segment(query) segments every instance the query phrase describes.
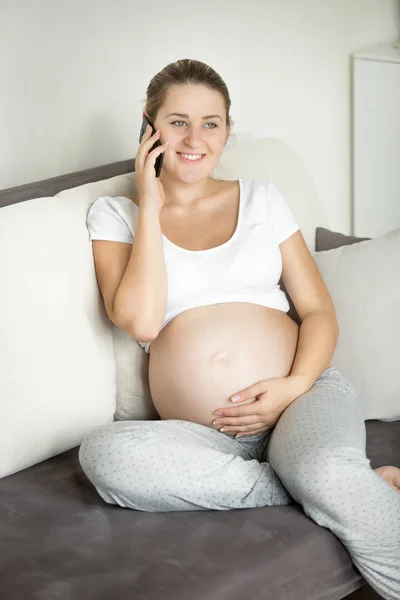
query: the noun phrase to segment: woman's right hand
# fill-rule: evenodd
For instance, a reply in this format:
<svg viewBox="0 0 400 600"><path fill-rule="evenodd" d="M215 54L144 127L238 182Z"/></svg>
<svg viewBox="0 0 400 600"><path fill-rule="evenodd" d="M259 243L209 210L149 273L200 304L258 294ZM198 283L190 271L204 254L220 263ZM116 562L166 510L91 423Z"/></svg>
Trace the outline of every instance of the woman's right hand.
<svg viewBox="0 0 400 600"><path fill-rule="evenodd" d="M145 207L149 206L155 208L160 212L165 202L165 196L163 187L160 181L156 176L154 167L156 159L160 154L166 150L168 146L168 142L159 146L150 152L151 148L160 136L160 132L157 132L152 135L152 128L148 125L138 149L135 161L135 177L139 207Z"/></svg>

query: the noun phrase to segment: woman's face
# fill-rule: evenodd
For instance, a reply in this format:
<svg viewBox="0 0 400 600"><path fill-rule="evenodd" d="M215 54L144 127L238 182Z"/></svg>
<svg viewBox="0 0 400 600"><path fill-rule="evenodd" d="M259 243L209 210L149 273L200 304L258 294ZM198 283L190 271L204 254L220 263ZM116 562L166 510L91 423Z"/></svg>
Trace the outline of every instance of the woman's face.
<svg viewBox="0 0 400 600"><path fill-rule="evenodd" d="M169 146L164 155L162 177L166 175L186 183L195 183L207 178L216 166L218 162L230 133L226 123L226 109L222 93L199 84L188 84L186 85L174 85L169 88L164 103L158 113L154 123L155 130L160 130L160 138L162 143L169 142Z"/></svg>

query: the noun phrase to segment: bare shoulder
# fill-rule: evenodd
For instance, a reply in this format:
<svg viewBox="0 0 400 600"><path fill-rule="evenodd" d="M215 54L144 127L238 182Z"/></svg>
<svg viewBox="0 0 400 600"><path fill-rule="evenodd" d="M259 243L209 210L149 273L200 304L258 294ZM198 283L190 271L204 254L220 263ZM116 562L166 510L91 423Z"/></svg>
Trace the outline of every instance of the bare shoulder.
<svg viewBox="0 0 400 600"><path fill-rule="evenodd" d="M238 179L232 180L213 179L214 184L216 185L216 189L218 190L226 191L234 189L238 187L239 183Z"/></svg>

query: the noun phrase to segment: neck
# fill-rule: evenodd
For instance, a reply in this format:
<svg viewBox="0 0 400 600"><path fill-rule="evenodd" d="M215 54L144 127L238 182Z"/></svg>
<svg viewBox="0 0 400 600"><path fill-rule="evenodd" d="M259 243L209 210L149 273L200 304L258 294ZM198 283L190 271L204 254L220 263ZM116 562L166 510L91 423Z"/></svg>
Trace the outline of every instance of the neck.
<svg viewBox="0 0 400 600"><path fill-rule="evenodd" d="M161 173L160 178L165 194L165 206L178 206L183 208L189 206L199 199L210 194L210 191L213 189L214 181L210 176L196 183L189 183L173 180L165 174Z"/></svg>

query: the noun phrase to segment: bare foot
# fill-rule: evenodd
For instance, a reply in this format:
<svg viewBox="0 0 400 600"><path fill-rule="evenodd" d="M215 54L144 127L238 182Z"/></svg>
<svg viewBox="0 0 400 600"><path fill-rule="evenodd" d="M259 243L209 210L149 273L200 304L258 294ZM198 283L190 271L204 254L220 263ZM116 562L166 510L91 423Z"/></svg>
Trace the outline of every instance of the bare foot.
<svg viewBox="0 0 400 600"><path fill-rule="evenodd" d="M400 493L400 469L393 466L382 466L373 470L395 489Z"/></svg>

